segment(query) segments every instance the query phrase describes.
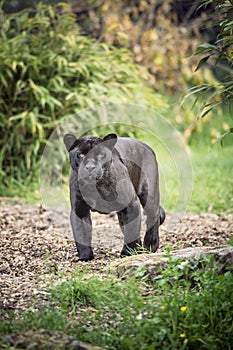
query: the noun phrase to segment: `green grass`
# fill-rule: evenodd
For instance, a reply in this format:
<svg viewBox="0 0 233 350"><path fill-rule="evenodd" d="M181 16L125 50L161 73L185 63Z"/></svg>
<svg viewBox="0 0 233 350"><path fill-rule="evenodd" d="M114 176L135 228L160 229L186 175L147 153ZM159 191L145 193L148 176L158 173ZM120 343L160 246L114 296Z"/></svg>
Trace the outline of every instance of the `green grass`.
<svg viewBox="0 0 233 350"><path fill-rule="evenodd" d="M183 207L188 212L198 213L205 212L210 212L218 214L225 214L233 212L233 167L232 146L222 147L220 145L215 145L212 149L210 145L203 147L190 147L190 162L192 170L192 179L185 185L187 190L190 190L191 196L189 203L184 201ZM177 210L176 206L176 202L179 192L179 186L182 186L182 180L181 176L182 172L182 166L180 174L170 163L165 169L165 177L166 183L164 187L163 182L163 178L161 178L161 199L166 211L172 213L174 209Z"/></svg>
<svg viewBox="0 0 233 350"><path fill-rule="evenodd" d="M194 179L192 197L188 211L193 212L207 212L208 210L215 213L222 214L232 212L233 208L233 166L232 147L229 146L221 148L221 145L216 145L209 151L207 147L203 150L195 149L191 155Z"/></svg>
<svg viewBox="0 0 233 350"><path fill-rule="evenodd" d="M165 113L165 116L180 133L185 136L189 151L193 175L193 188L192 197L189 204L188 211L197 213L210 211L219 214L229 213L233 211L233 158L232 154L233 144L233 134L231 134L224 139L222 143L213 143L233 125L232 107L215 110L209 115L202 119L199 118L201 111L197 105L192 110L192 101L188 101L182 108L180 102L180 96L173 97L168 97L168 101L169 107ZM169 212L172 208L175 197L178 190L178 186L172 166L167 174L170 196L168 202L164 204ZM187 130L192 130L190 136L187 142Z"/></svg>
<svg viewBox="0 0 233 350"><path fill-rule="evenodd" d="M220 143L213 146L209 137L205 139L206 134L198 134L199 140L197 140L187 147L188 156L191 168L191 173L192 179L188 180L186 186L187 190L192 192L188 206L187 200L184 204L183 207L188 212L200 213L209 211L213 213L220 214L229 213L233 211L233 158L232 154L233 146L228 139L228 144L222 146ZM177 209L176 204L180 189L179 186L183 187L182 180L182 161L179 170L177 167L176 159L172 157L172 149L170 153L162 148L154 146L154 141L148 138L142 137L142 141L147 141L156 151L158 157L158 161L161 169L160 184L161 201L167 212L172 212ZM184 169L187 168L187 161L184 161Z"/></svg>
<svg viewBox="0 0 233 350"><path fill-rule="evenodd" d="M213 145L213 142L219 135L224 133L223 127L224 125L233 126L233 120L232 115L228 112L223 112L223 116L218 116L216 112L209 121L202 120L198 121L201 127L200 131L194 134L190 141L191 159L192 164L194 181L193 184L193 193L189 208L189 212L203 212L210 211L219 214L229 213L233 211L233 158L232 154L233 146L233 136L232 134L225 138L222 144L219 142ZM215 138L212 137L214 133Z"/></svg>
<svg viewBox="0 0 233 350"><path fill-rule="evenodd" d="M138 349L172 349L231 349L233 337L233 276L230 268L223 273L211 257L207 260L200 260L193 265L189 262L171 261L162 273L158 274L154 281L148 281L147 277L141 278L134 276L124 279L119 279L110 276L103 280L97 277L86 278L80 271L76 271L76 276L55 286L51 286L49 298L46 307L36 304L37 311L29 311L21 314L19 318L1 322L0 327L1 336L14 332L24 332L30 329L45 329L64 332L78 339L109 349L129 350Z"/></svg>

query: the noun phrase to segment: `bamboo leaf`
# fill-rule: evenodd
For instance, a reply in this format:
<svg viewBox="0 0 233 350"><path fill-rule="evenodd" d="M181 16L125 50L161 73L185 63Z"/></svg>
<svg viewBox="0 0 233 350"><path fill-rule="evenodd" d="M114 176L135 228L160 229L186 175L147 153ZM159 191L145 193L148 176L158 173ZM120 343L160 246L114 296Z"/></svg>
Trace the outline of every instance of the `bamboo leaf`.
<svg viewBox="0 0 233 350"><path fill-rule="evenodd" d="M206 63L211 56L212 55L208 55L208 56L202 58L199 62L197 66L194 71L196 72L198 70Z"/></svg>
<svg viewBox="0 0 233 350"><path fill-rule="evenodd" d="M208 44L210 43L205 43L200 45L199 45L196 50L194 54L195 55L203 54L204 53L215 50L218 50L218 47L216 45Z"/></svg>
<svg viewBox="0 0 233 350"><path fill-rule="evenodd" d="M30 112L29 115L31 127L31 132L33 136L35 135L37 127L37 120L34 113L32 112Z"/></svg>
<svg viewBox="0 0 233 350"><path fill-rule="evenodd" d="M222 145L223 140L228 136L233 133L233 128L230 128L230 129L219 137L213 144L214 146L215 144L220 142Z"/></svg>

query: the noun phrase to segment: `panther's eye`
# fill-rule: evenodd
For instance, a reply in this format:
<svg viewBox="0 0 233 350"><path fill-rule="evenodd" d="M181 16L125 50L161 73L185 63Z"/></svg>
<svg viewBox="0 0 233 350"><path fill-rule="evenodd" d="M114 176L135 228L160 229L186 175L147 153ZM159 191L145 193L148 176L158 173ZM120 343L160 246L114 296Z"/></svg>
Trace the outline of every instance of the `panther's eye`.
<svg viewBox="0 0 233 350"><path fill-rule="evenodd" d="M79 155L80 158L84 158L86 156L82 153L80 154Z"/></svg>
<svg viewBox="0 0 233 350"><path fill-rule="evenodd" d="M106 154L99 154L98 156L98 160L103 160L106 156Z"/></svg>

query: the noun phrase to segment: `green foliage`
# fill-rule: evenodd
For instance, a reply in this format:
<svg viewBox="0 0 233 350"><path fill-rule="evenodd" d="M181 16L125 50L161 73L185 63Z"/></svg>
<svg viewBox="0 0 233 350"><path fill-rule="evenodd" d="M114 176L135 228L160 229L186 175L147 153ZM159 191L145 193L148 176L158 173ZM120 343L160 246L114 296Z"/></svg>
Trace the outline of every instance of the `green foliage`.
<svg viewBox="0 0 233 350"><path fill-rule="evenodd" d="M154 77L150 77L151 82L157 91L165 90L168 92L181 91L186 90L187 85L198 83L208 82L201 73L197 73L194 78L192 72L197 62L197 58L188 59L194 50L196 46L208 38L215 35L215 31L213 27L213 19L210 13L211 5L206 9L195 10L197 6L192 1L182 0L177 1L171 0L164 1L160 0L129 1L121 0L117 2L110 0L88 0L84 1L66 0L70 4L71 11L76 14L79 23L83 33L102 42L110 43L118 47L128 47L131 51L135 62L139 63L148 68ZM28 6L29 0L23 2L24 6L21 2L16 3L12 0L5 0L5 9L9 11L13 8L17 10L17 7ZM44 3L54 4L59 2L59 0L43 0ZM31 0L33 5L39 1ZM206 27L203 34L202 26Z"/></svg>
<svg viewBox="0 0 233 350"><path fill-rule="evenodd" d="M62 118L77 114L81 110L101 103L112 102L132 102L142 100L147 104L156 104L157 97L144 83L148 76L146 72L134 65L128 50L124 49L117 49L110 45L98 43L89 38L82 36L68 5L64 4L57 7L39 4L36 10L26 9L20 13L8 15L1 14L1 25L0 44L1 48L0 57L0 132L2 136L0 142L0 168L5 185L9 186L12 180L24 180L33 177L38 167L41 153L48 137Z"/></svg>
<svg viewBox="0 0 233 350"><path fill-rule="evenodd" d="M47 306L42 308L38 311L28 312L19 319L7 321L1 331L2 335L15 331L25 331L32 328L36 329L43 328L53 330L62 330L74 337L108 349L172 349L230 349L232 344L233 324L233 277L230 266L223 272L221 267L211 257L207 260L203 258L195 262L177 260L171 260L165 269L159 273L153 281L148 282L145 277L143 279L133 276L122 280L111 277L103 279L95 277L79 277L68 280L52 288ZM66 317L66 326L64 323Z"/></svg>
<svg viewBox="0 0 233 350"><path fill-rule="evenodd" d="M221 72L221 76L218 71L218 74L220 82L218 83L214 82L214 84L209 83L195 86L191 88L188 96L195 94L197 94L197 98L195 99L195 103L199 100L203 101L201 108L202 111L201 116L202 118L218 106L227 104L232 106L233 98L233 20L232 22L233 6L232 1L221 0L216 2L213 0L202 0L200 7L206 6L210 4L214 4L215 12L220 14L216 25L218 25L219 31L217 38L213 44L208 43L204 43L198 46L194 54L198 56L202 56L196 68L196 72L208 62L216 71L217 69ZM227 136L233 132L233 128L229 128L217 141L222 141Z"/></svg>

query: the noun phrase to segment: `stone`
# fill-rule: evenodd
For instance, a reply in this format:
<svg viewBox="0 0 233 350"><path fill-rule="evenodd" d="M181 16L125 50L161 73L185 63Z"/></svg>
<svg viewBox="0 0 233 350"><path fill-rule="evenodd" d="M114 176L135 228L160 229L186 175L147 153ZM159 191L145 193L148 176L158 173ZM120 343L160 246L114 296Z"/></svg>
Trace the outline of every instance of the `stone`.
<svg viewBox="0 0 233 350"><path fill-rule="evenodd" d="M104 350L104 349L94 345L85 343L81 341L76 340L72 337L62 332L46 330L44 329L38 329L36 330L30 330L23 333L15 333L5 336L3 340L4 344L11 346L15 348L35 350L45 349L58 350L63 350L67 349L72 350L72 349L79 350Z"/></svg>
<svg viewBox="0 0 233 350"><path fill-rule="evenodd" d="M130 275L134 275L140 278L146 276L150 279L154 278L162 268L164 268L170 259L193 260L197 259L202 256L206 257L212 254L216 260L225 265L228 260L228 265L233 263L233 247L226 245L224 246L216 247L212 247L204 246L192 248L188 248L177 250L171 252L169 257L166 255L157 253L149 254L142 254L134 255L121 259L119 259L111 264L110 269L120 277L125 277Z"/></svg>

